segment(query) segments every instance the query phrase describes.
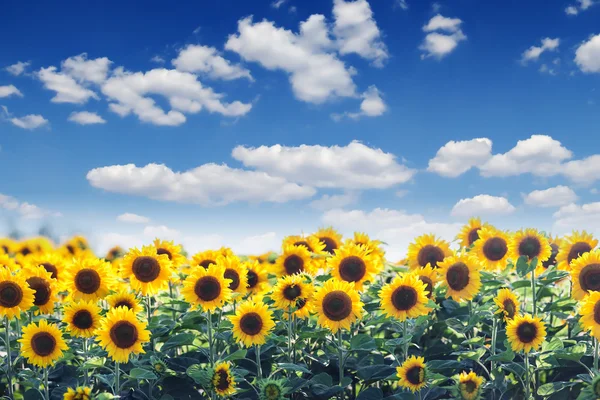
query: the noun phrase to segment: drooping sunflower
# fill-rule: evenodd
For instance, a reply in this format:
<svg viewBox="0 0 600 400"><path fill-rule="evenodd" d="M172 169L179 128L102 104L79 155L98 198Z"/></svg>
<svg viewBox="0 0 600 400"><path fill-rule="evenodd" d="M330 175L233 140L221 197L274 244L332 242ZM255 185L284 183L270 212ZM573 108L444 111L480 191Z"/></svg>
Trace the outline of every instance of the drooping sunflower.
<svg viewBox="0 0 600 400"><path fill-rule="evenodd" d="M296 235L292 236L288 236L284 239L282 244L282 248L289 246L303 246L307 248L311 253L319 254L323 254L325 250L325 244L315 237L313 236L301 236Z"/></svg>
<svg viewBox="0 0 600 400"><path fill-rule="evenodd" d="M17 341L21 344L21 354L29 363L43 368L54 365L57 360L63 356L63 351L67 351L68 347L63 338L60 330L57 325L50 324L43 318L38 324L32 323L22 328L22 338Z"/></svg>
<svg viewBox="0 0 600 400"><path fill-rule="evenodd" d="M86 237L79 235L77 235L66 241L63 245L59 247L58 251L66 257L68 258L77 257L92 257L94 256L90 249Z"/></svg>
<svg viewBox="0 0 600 400"><path fill-rule="evenodd" d="M423 267L413 270L413 273L417 276L420 281L424 283L426 287L425 289L427 298L431 299L433 296L433 292L436 284L439 278L439 274L438 269L433 269L429 264Z"/></svg>
<svg viewBox="0 0 600 400"><path fill-rule="evenodd" d="M397 368L397 375L399 379L399 385L412 391L413 392L419 391L427 385L426 372L426 365L423 357L410 356L403 364Z"/></svg>
<svg viewBox="0 0 600 400"><path fill-rule="evenodd" d="M17 243L12 239L10 238L0 238L0 254L6 254L8 255L13 253Z"/></svg>
<svg viewBox="0 0 600 400"><path fill-rule="evenodd" d="M131 310L136 314L140 313L143 309L140 303L135 294L128 292L124 287L117 291L117 292L106 297L106 301L111 309L119 307L124 307Z"/></svg>
<svg viewBox="0 0 600 400"><path fill-rule="evenodd" d="M166 254L171 262L174 269L178 269L187 263L186 257L181 253L182 249L181 245L175 245L173 241L168 241L157 239L154 240L153 244L156 249L157 255Z"/></svg>
<svg viewBox="0 0 600 400"><path fill-rule="evenodd" d="M92 393L92 389L89 387L85 387L79 386L74 389L69 387L63 397L63 400L90 400L93 398Z"/></svg>
<svg viewBox="0 0 600 400"><path fill-rule="evenodd" d="M82 258L74 258L72 263L68 266L64 283L64 287L69 291L70 298L74 301L84 300L87 301L96 301L107 296L115 285L117 281L112 273L110 264L103 260L93 257L84 257Z"/></svg>
<svg viewBox="0 0 600 400"><path fill-rule="evenodd" d="M385 251L380 247L382 243L381 241L371 239L366 233L360 232L355 232L352 239L347 239L350 241L358 245L361 245L367 248L367 249L371 255L380 260L377 266L383 266Z"/></svg>
<svg viewBox="0 0 600 400"><path fill-rule="evenodd" d="M122 277L129 280L131 287L136 291L141 292L144 296L157 294L166 288L173 273L172 264L167 255L157 253L157 249L153 246L143 246L141 250L135 248L131 249L125 256L121 265L122 271Z"/></svg>
<svg viewBox="0 0 600 400"><path fill-rule="evenodd" d="M215 264L218 257L222 255L220 251L212 250L208 250L197 253L193 256L191 261L191 265L192 269L199 266L204 268L208 268L210 264Z"/></svg>
<svg viewBox="0 0 600 400"><path fill-rule="evenodd" d="M150 341L150 333L146 328L147 324L139 320L134 312L124 307L118 307L108 311L106 315L100 322L100 326L96 332L98 342L107 352L109 356L116 362L123 363L127 363L131 354L146 353L143 349L142 345Z"/></svg>
<svg viewBox="0 0 600 400"><path fill-rule="evenodd" d="M571 235L564 237L560 245L558 253L556 257L557 268L561 270L569 270L573 261L580 257L580 256L593 250L598 246L598 240L592 237L592 235L585 232L574 231Z"/></svg>
<svg viewBox="0 0 600 400"><path fill-rule="evenodd" d="M230 280L229 287L233 294L237 294L242 295L246 293L248 285L247 278L247 270L244 264L240 262L239 258L233 254L229 256L219 256L216 261L216 264L223 267L224 273L224 278Z"/></svg>
<svg viewBox="0 0 600 400"><path fill-rule="evenodd" d="M260 302L255 302L251 299L239 304L235 314L229 317L230 320L233 325L233 335L235 340L247 347L254 345L261 345L266 342L266 338L275 325L272 314L267 305Z"/></svg>
<svg viewBox="0 0 600 400"><path fill-rule="evenodd" d="M583 301L580 311L581 319L580 317L580 322L584 330L589 331L596 339L600 339L600 292L591 292Z"/></svg>
<svg viewBox="0 0 600 400"><path fill-rule="evenodd" d="M0 316L5 316L9 318L18 317L23 312L25 312L33 306L34 298L34 292L27 283L24 276L20 275L13 275L7 268L0 268Z"/></svg>
<svg viewBox="0 0 600 400"><path fill-rule="evenodd" d="M461 252L454 256L448 257L443 261L439 265L443 284L447 287L446 297L452 297L455 301L470 300L479 292L481 285L481 279L477 261L470 253Z"/></svg>
<svg viewBox="0 0 600 400"><path fill-rule="evenodd" d="M99 327L101 308L93 301L88 302L84 301L66 304L64 308L64 314L63 321L66 325L66 330L68 330L73 337L79 337L88 338L94 336L96 330Z"/></svg>
<svg viewBox="0 0 600 400"><path fill-rule="evenodd" d="M502 314L505 321L512 320L515 316L519 314L520 305L516 294L507 288L499 289L497 296L493 299L498 308L496 312L498 314Z"/></svg>
<svg viewBox="0 0 600 400"><path fill-rule="evenodd" d="M62 255L56 252L46 252L44 253L31 255L27 260L27 264L34 266L43 266L47 271L51 273L52 278L57 280L59 286L59 290L63 290L62 286L65 280L66 276L65 272L67 268L67 261Z"/></svg>
<svg viewBox="0 0 600 400"><path fill-rule="evenodd" d="M334 278L348 282L354 282L357 290L362 291L364 283L368 281L373 281L375 275L378 271L376 265L378 260L370 254L366 247L352 243L346 243L335 251L333 256L328 258L326 264L328 269L330 269Z"/></svg>
<svg viewBox="0 0 600 400"><path fill-rule="evenodd" d="M551 249L551 254L549 258L545 261L538 264L536 268L536 276L538 276L545 272L549 267L553 266L557 266L558 262L557 261L557 256L560 249L560 245L562 244L562 239L557 236L555 237L549 237L548 239Z"/></svg>
<svg viewBox="0 0 600 400"><path fill-rule="evenodd" d="M104 258L111 263L118 259L123 257L125 253L124 249L119 246L114 246L116 247L113 247L109 250Z"/></svg>
<svg viewBox="0 0 600 400"><path fill-rule="evenodd" d="M364 304L360 300L359 292L355 288L353 283L337 280L332 278L325 282L323 286L317 290L312 301L314 308L318 315L318 324L323 327L329 328L334 334L340 329L350 329L351 324L362 317Z"/></svg>
<svg viewBox="0 0 600 400"><path fill-rule="evenodd" d="M34 304L38 309L36 315L41 313L46 314L51 314L54 310L54 305L57 298L57 282L47 270L42 266L28 266L20 273L26 277L26 281L29 286L34 292Z"/></svg>
<svg viewBox="0 0 600 400"><path fill-rule="evenodd" d="M281 277L273 288L271 296L274 302L274 307L289 312L291 312L299 318L308 318L311 308L309 303L314 293L314 288L308 276L300 274L287 276Z"/></svg>
<svg viewBox="0 0 600 400"><path fill-rule="evenodd" d="M195 268L190 275L188 275L183 284L183 288L181 292L185 300L193 305L197 305L205 311L212 312L216 309L221 307L232 297L232 291L230 288L231 279L224 277L225 267L221 264L210 264L208 268Z"/></svg>
<svg viewBox="0 0 600 400"><path fill-rule="evenodd" d="M536 230L538 229L528 228L527 229L516 231L509 240L509 257L516 263L519 257L524 256L529 260L530 260L537 256L538 263L541 263L549 259L551 255L551 248L547 238Z"/></svg>
<svg viewBox="0 0 600 400"><path fill-rule="evenodd" d="M421 281L415 273L406 273L408 274L397 275L390 283L383 286L379 293L381 307L384 313L401 321L411 318L416 318L422 315L428 314L431 310L426 306L428 302L426 284Z"/></svg>
<svg viewBox="0 0 600 400"><path fill-rule="evenodd" d="M331 227L323 228L320 229L312 235L320 241L325 245L324 251L330 254L334 254L334 251L339 248L342 244L342 235L337 232L336 230Z"/></svg>
<svg viewBox="0 0 600 400"><path fill-rule="evenodd" d="M480 237L479 232L483 227L487 227L489 225L482 223L480 218L471 218L466 225L461 228L460 232L455 239L460 240L460 247L466 248L470 246L477 241Z"/></svg>
<svg viewBox="0 0 600 400"><path fill-rule="evenodd" d="M533 317L528 314L523 315L517 315L511 320L507 322L506 335L514 352L523 351L528 354L532 349L536 349L540 347L544 341L546 336L545 323L538 317Z"/></svg>
<svg viewBox="0 0 600 400"><path fill-rule="evenodd" d="M230 370L229 364L226 362L221 362L215 366L213 374L211 381L214 389L217 394L224 397L229 396L235 393L235 379Z"/></svg>
<svg viewBox="0 0 600 400"><path fill-rule="evenodd" d="M448 242L438 238L432 234L425 234L416 238L413 243L409 244L407 257L409 261L410 268L413 269L426 266L428 263L434 269L438 268L439 263L452 254Z"/></svg>
<svg viewBox="0 0 600 400"><path fill-rule="evenodd" d="M19 269L19 265L15 263L14 259L9 256L8 254L4 254L0 253L0 269L7 269L8 271L15 272Z"/></svg>
<svg viewBox="0 0 600 400"><path fill-rule="evenodd" d="M259 380L259 400L285 400L285 397L289 389L285 386L285 382L282 378L277 380L270 378L266 379Z"/></svg>
<svg viewBox="0 0 600 400"><path fill-rule="evenodd" d="M476 373L472 372L467 373L463 371L459 376L458 387L458 395L461 400L475 400L480 398L483 382L483 377L478 376Z"/></svg>
<svg viewBox="0 0 600 400"><path fill-rule="evenodd" d="M268 273L263 264L261 264L256 260L250 259L243 262L243 266L247 269L247 286L248 292L252 295L259 295L268 289L269 284L268 277Z"/></svg>
<svg viewBox="0 0 600 400"><path fill-rule="evenodd" d="M509 256L508 248L509 242L509 238L506 233L490 226L485 226L478 230L478 234L479 238L475 241L470 253L476 256L483 268L492 272L500 270L501 271L506 268Z"/></svg>
<svg viewBox="0 0 600 400"><path fill-rule="evenodd" d="M275 273L279 276L291 275L299 273L306 273L313 274L315 271L315 267L313 259L311 257L311 253L303 246L286 246L281 254L277 259L274 267Z"/></svg>
<svg viewBox="0 0 600 400"><path fill-rule="evenodd" d="M573 287L572 292L573 299L582 300L589 292L600 291L600 249L585 253L571 262L571 279Z"/></svg>

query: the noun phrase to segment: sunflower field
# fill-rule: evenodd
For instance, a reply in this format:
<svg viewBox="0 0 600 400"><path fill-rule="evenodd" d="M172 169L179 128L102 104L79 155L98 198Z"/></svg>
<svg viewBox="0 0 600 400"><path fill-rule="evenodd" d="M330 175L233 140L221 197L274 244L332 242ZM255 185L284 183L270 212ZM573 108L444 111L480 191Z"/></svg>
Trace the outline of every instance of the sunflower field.
<svg viewBox="0 0 600 400"><path fill-rule="evenodd" d="M345 239L332 228L323 228L311 235L286 236L278 253L240 255L225 247L190 255L173 242L158 239L144 247L126 250L116 247L103 256L94 255L85 238L79 235L58 246L43 237L24 240L0 239L0 316L2 320L0 347L0 394L3 399L47 400L134 399L338 399L376 400L427 399L600 399L599 341L600 337L600 251L597 239L583 231L558 238L532 228L508 233L474 218L458 233L454 245L431 233L415 237L402 261L386 259L385 244L360 232Z"/></svg>

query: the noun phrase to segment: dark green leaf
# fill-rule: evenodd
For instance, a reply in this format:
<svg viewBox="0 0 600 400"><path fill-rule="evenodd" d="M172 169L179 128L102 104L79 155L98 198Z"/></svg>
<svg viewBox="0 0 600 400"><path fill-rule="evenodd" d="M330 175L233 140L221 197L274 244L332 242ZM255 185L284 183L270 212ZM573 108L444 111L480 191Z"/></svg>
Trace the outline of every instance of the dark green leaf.
<svg viewBox="0 0 600 400"><path fill-rule="evenodd" d="M133 379L142 380L154 380L158 379L157 377L152 371L141 368L134 368L129 372L129 376Z"/></svg>
<svg viewBox="0 0 600 400"><path fill-rule="evenodd" d="M356 400L378 400L383 399L383 393L381 389L372 387L365 390L361 391Z"/></svg>
<svg viewBox="0 0 600 400"><path fill-rule="evenodd" d="M196 334L187 332L188 333L181 333L170 337L162 346L161 351L167 351L167 350L179 347L186 345L191 345L197 336Z"/></svg>
<svg viewBox="0 0 600 400"><path fill-rule="evenodd" d="M353 351L368 351L377 349L375 341L371 336L364 334L360 334L355 336L351 338L350 349Z"/></svg>

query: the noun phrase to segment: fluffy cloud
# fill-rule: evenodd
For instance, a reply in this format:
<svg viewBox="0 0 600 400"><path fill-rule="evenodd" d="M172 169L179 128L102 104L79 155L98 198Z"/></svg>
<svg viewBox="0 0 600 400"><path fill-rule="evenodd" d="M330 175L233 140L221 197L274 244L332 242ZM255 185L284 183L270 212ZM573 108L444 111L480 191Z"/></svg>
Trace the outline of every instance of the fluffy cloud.
<svg viewBox="0 0 600 400"><path fill-rule="evenodd" d="M565 13L568 15L576 15L592 6L594 4L593 0L577 0L577 4L568 6L569 7L565 8Z"/></svg>
<svg viewBox="0 0 600 400"><path fill-rule="evenodd" d="M334 195L323 195L322 197L311 202L310 205L313 208L324 211L334 209L340 209L352 204L356 202L358 198L358 194L353 192L349 192L344 194Z"/></svg>
<svg viewBox="0 0 600 400"><path fill-rule="evenodd" d="M594 202L581 205L575 204L573 203L562 207L553 215L555 219L553 230L555 233L560 235L569 233L573 230L585 230L595 235L600 234L600 202Z"/></svg>
<svg viewBox="0 0 600 400"><path fill-rule="evenodd" d="M523 52L521 59L522 63L526 64L527 62L532 61L537 61L541 55L543 53L547 51L555 51L558 49L560 42L560 38L555 38L553 39L548 37L541 40L541 46L531 46L530 48Z"/></svg>
<svg viewBox="0 0 600 400"><path fill-rule="evenodd" d="M18 214L25 219L40 219L46 217L57 217L62 215L56 212L45 210L41 208L36 205L26 202L21 202L13 197L5 195L0 193L0 208L2 208L14 212Z"/></svg>
<svg viewBox="0 0 600 400"><path fill-rule="evenodd" d="M122 214L117 217L117 221L129 223L147 223L151 220L147 217L143 216L132 213L126 213Z"/></svg>
<svg viewBox="0 0 600 400"><path fill-rule="evenodd" d="M515 211L515 207L504 197L498 197L485 194L481 194L471 198L460 199L452 208L451 215L457 217L469 217L481 215L502 215L509 214Z"/></svg>
<svg viewBox="0 0 600 400"><path fill-rule="evenodd" d="M575 62L584 73L600 73L600 34L596 35L591 37L579 46L576 51Z"/></svg>
<svg viewBox="0 0 600 400"><path fill-rule="evenodd" d="M363 116L372 117L382 116L387 111L387 107L381 96L381 92L374 86L370 86L365 93L361 96L363 99L361 103L359 112L346 112L342 114L332 114L332 118L337 121L341 120L344 117L348 117L353 119L357 119Z"/></svg>
<svg viewBox="0 0 600 400"><path fill-rule="evenodd" d="M21 117L13 117L9 119L12 124L18 127L25 129L31 130L47 125L49 121L40 115L35 114L31 114Z"/></svg>
<svg viewBox="0 0 600 400"><path fill-rule="evenodd" d="M111 63L112 63L109 59L105 57L88 60L87 53L82 53L82 54L68 58L61 63L61 71L80 82L89 82L99 84L105 81L107 77Z"/></svg>
<svg viewBox="0 0 600 400"><path fill-rule="evenodd" d="M423 28L423 32L428 32L423 42L418 48L424 52L421 57L423 59L430 57L440 59L446 56L456 49L459 42L468 39L461 29L462 20L455 18L448 18L438 14L432 18Z"/></svg>
<svg viewBox="0 0 600 400"><path fill-rule="evenodd" d="M30 66L30 62L22 62L20 61L16 63L9 66L5 68L6 71L15 76L18 76L24 73L25 73L26 69Z"/></svg>
<svg viewBox="0 0 600 400"><path fill-rule="evenodd" d="M486 138L475 138L475 139L464 141L450 141L438 150L435 157L429 161L427 170L448 177L457 177L472 168L483 164L491 157L492 141Z"/></svg>
<svg viewBox="0 0 600 400"><path fill-rule="evenodd" d="M352 141L348 146L337 146L303 145L295 147L290 147L278 145L253 148L238 146L232 152L232 156L248 167L253 167L261 171L265 171L271 175L281 177L293 182L319 187L353 189L386 188L409 181L416 172L397 162L396 158L393 154L384 152L380 149L371 148L357 141Z"/></svg>
<svg viewBox="0 0 600 400"><path fill-rule="evenodd" d="M365 0L346 1L342 0L334 0L333 14L335 19L333 32L336 38L340 54L344 55L354 53L364 58L372 61L374 66L382 67L385 60L389 57L386 46L381 39L381 34L374 19L369 3Z"/></svg>
<svg viewBox="0 0 600 400"><path fill-rule="evenodd" d="M80 112L75 112L71 113L68 119L69 121L74 122L81 125L98 124L102 124L107 123L102 117L95 113L86 111L82 111Z"/></svg>
<svg viewBox="0 0 600 400"><path fill-rule="evenodd" d="M207 205L223 205L235 202L272 202L279 203L311 197L315 194L315 190L310 187L288 182L284 178L270 176L266 173L231 168L225 165L205 164L190 170L182 172L176 172L164 165L154 164L149 164L143 167L138 167L133 164L108 166L94 169L88 172L87 178L92 186L112 192L142 196L158 200Z"/></svg>
<svg viewBox="0 0 600 400"><path fill-rule="evenodd" d="M558 186L542 190L535 190L524 196L525 203L530 205L542 207L554 207L563 206L574 202L578 199L576 194L570 187L558 185Z"/></svg>
<svg viewBox="0 0 600 400"><path fill-rule="evenodd" d="M195 73L203 73L214 79L232 80L236 79L243 78L253 81L253 78L248 70L239 65L232 64L220 55L215 48L207 46L195 45L189 45L180 51L177 58L172 60L172 64L180 71Z"/></svg>
<svg viewBox="0 0 600 400"><path fill-rule="evenodd" d="M561 166L561 173L568 178L575 182L582 184L588 184L592 183L596 180L600 179L600 155L593 155L583 159L570 161Z"/></svg>
<svg viewBox="0 0 600 400"><path fill-rule="evenodd" d="M99 99L98 95L93 91L81 85L72 77L61 72L57 72L57 68L53 66L40 69L37 74L38 78L42 81L46 89L56 92L56 95L50 100L55 103L64 103L85 104L90 98Z"/></svg>
<svg viewBox="0 0 600 400"><path fill-rule="evenodd" d="M287 29L276 27L273 22L268 21L254 22L251 16L238 21L238 33L230 36L224 47L239 54L245 60L259 63L265 68L271 70L282 70L289 74L289 79L295 96L302 101L318 104L335 97L355 97L355 87L350 71L332 50L333 45L323 15L313 15L300 24L300 33L297 34Z"/></svg>
<svg viewBox="0 0 600 400"><path fill-rule="evenodd" d="M0 98L3 98L12 96L23 97L23 94L13 85L9 85L5 86L0 86Z"/></svg>

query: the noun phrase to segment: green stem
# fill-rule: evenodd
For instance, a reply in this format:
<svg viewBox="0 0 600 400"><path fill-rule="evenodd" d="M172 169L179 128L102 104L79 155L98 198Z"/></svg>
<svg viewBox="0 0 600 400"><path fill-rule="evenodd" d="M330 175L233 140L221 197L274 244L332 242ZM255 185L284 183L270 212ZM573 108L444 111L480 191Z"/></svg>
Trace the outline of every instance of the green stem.
<svg viewBox="0 0 600 400"><path fill-rule="evenodd" d="M495 356L496 352L496 347L498 323L497 319L494 315L493 318L492 337L491 348L491 352L492 356ZM494 361L491 361L491 365L490 372L494 370Z"/></svg>
<svg viewBox="0 0 600 400"><path fill-rule="evenodd" d="M173 291L173 286L170 280L169 280L168 284L169 288L169 293L171 301L172 300L174 300ZM175 322L176 318L176 311L173 309L172 312L172 318ZM172 308L174 308L174 304L172 301L171 306Z"/></svg>
<svg viewBox="0 0 600 400"><path fill-rule="evenodd" d="M117 362L115 362L115 382L114 395L118 397L119 397L120 393L120 364Z"/></svg>
<svg viewBox="0 0 600 400"><path fill-rule="evenodd" d="M151 323L152 312L151 297L150 295L147 295L146 298L147 319L148 327L150 327ZM151 337L150 342L151 350L154 351L154 341Z"/></svg>
<svg viewBox="0 0 600 400"><path fill-rule="evenodd" d="M8 394L11 400L14 399L13 389L12 382L12 361L10 341L10 321L6 315L5 317L5 343L7 355L7 370L8 390Z"/></svg>
<svg viewBox="0 0 600 400"><path fill-rule="evenodd" d="M408 319L405 319L403 323L403 336L404 340L403 347L403 359L405 362L408 358L409 343L408 336L409 338L408 331Z"/></svg>
<svg viewBox="0 0 600 400"><path fill-rule="evenodd" d="M341 387L344 376L344 361L343 346L342 329L338 329L338 352L339 361L338 359L339 369L339 383ZM340 399L343 400L344 398L344 391L343 389L340 393Z"/></svg>
<svg viewBox="0 0 600 400"><path fill-rule="evenodd" d="M535 271L534 269L531 273L531 278L532 298L532 316L535 317L536 315L537 310L536 305L536 292L535 275Z"/></svg>
<svg viewBox="0 0 600 400"><path fill-rule="evenodd" d="M597 371L598 371L598 366L599 362L598 361L599 342L595 337L593 338L594 344L594 370Z"/></svg>
<svg viewBox="0 0 600 400"><path fill-rule="evenodd" d="M84 365L88 358L88 338L83 338L83 355ZM87 367L85 367L83 373L84 371L84 386L89 386L89 380L88 371Z"/></svg>
<svg viewBox="0 0 600 400"><path fill-rule="evenodd" d="M292 338L293 326L292 311L291 307L288 311L288 352L291 364L292 362L293 364L293 355L294 351L292 347Z"/></svg>
<svg viewBox="0 0 600 400"><path fill-rule="evenodd" d="M256 345L255 350L256 359L257 369L257 382L261 380L262 378L262 371L261 360L260 345Z"/></svg>
<svg viewBox="0 0 600 400"><path fill-rule="evenodd" d="M211 311L207 312L208 326L207 324L208 336L209 358L209 362L211 367L215 366L214 365L213 343L212 322L211 313L209 312Z"/></svg>
<svg viewBox="0 0 600 400"><path fill-rule="evenodd" d="M44 380L44 391L45 399L48 400L50 399L49 392L49 386L48 369L46 366L43 370Z"/></svg>
<svg viewBox="0 0 600 400"><path fill-rule="evenodd" d="M530 380L529 361L529 357L527 353L524 353L526 375L525 384L525 391L526 399L529 400L530 398Z"/></svg>

